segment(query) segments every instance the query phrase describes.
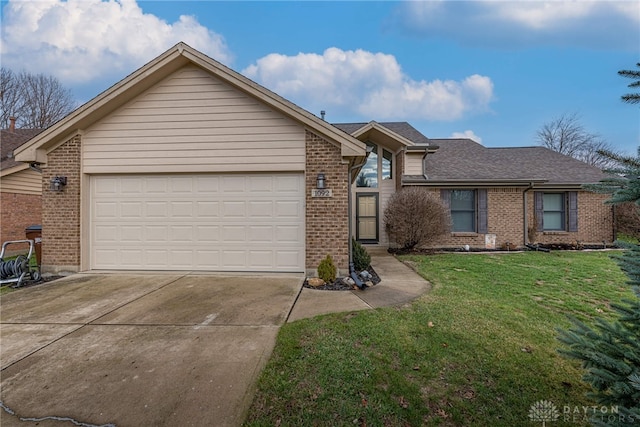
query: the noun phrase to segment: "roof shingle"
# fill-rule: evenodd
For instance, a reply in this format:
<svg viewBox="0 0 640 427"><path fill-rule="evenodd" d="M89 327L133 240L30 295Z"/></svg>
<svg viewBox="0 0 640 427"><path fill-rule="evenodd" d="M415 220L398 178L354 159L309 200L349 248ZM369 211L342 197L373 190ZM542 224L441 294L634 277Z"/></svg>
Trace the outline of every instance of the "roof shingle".
<svg viewBox="0 0 640 427"><path fill-rule="evenodd" d="M598 182L605 177L604 173L599 169L573 158L542 147L523 147L487 148L469 139L433 139L429 140L440 148L436 152L428 156L426 160L426 172L428 181L446 181L451 180L471 182L481 180L543 180L550 184L560 184L573 185Z"/></svg>
<svg viewBox="0 0 640 427"><path fill-rule="evenodd" d="M0 170L6 170L22 163L16 161L12 156L14 150L42 131L42 129L16 129L12 131L3 129L4 130L0 130Z"/></svg>

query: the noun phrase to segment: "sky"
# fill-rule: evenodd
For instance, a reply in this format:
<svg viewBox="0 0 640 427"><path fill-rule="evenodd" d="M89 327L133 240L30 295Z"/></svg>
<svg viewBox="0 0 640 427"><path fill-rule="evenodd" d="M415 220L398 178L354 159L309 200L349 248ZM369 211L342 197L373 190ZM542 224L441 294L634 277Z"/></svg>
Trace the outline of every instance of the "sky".
<svg viewBox="0 0 640 427"><path fill-rule="evenodd" d="M323 109L329 122L407 121L429 138L469 137L488 147L537 146L536 131L559 116L575 114L588 132L597 134L620 151L634 155L640 144L640 107L623 103L620 96L631 91L627 86L632 80L617 76L620 69L636 69L640 58L640 2L635 0L613 1L481 1L281 1L254 1L32 0L1 0L0 59L4 68L56 76L72 92L80 106L181 41L199 50L318 116Z"/></svg>

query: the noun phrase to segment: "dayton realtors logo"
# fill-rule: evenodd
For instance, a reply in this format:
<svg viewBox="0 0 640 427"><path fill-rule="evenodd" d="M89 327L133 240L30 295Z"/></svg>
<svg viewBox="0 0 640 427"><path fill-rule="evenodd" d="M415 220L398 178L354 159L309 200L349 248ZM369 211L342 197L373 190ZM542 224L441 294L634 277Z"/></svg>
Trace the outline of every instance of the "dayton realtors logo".
<svg viewBox="0 0 640 427"><path fill-rule="evenodd" d="M542 422L542 426L545 427L547 422L553 422L557 420L560 416L559 412L555 405L550 401L543 400L536 402L530 407L529 418L533 421L538 422Z"/></svg>
<svg viewBox="0 0 640 427"><path fill-rule="evenodd" d="M545 427L547 422L552 422L561 421L565 423L584 423L594 419L604 423L619 422L632 424L636 423L640 423L640 419L620 414L619 406L586 406L566 405L562 406L562 413L551 401L545 400L540 400L531 405L528 417L533 422L542 422L542 426Z"/></svg>

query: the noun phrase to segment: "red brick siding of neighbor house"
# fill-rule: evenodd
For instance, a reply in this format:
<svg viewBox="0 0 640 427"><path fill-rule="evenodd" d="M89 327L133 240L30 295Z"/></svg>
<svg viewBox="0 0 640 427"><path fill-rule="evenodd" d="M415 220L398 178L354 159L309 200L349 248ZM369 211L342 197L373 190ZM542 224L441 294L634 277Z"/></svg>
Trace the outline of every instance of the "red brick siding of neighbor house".
<svg viewBox="0 0 640 427"><path fill-rule="evenodd" d="M578 191L578 232L536 232L532 242L544 244L574 244L578 242L585 244L600 244L604 241L611 243L613 239L613 212L611 207L603 203L609 196L583 191ZM516 188L489 188L487 192L488 202L488 234L495 235L495 249L505 249L509 243L511 248L524 247L523 198L524 189ZM485 248L487 235L474 233L452 233L439 239L432 247L461 247L468 244L471 248ZM527 191L527 228L534 226L534 208L533 191ZM439 189L433 189L439 194Z"/></svg>
<svg viewBox="0 0 640 427"><path fill-rule="evenodd" d="M306 138L306 268L311 271L316 269L321 260L330 254L335 264L343 273L348 270L348 165L343 161L340 148L328 142L319 136L307 131ZM316 186L317 173L324 173L326 178L326 187L332 190L332 198L311 198L311 192Z"/></svg>
<svg viewBox="0 0 640 427"><path fill-rule="evenodd" d="M2 215L0 219L0 242L26 239L25 229L32 225L41 225L42 217L41 195L25 194L21 194L2 192L0 195L0 203ZM8 245L7 252L18 250L22 251L28 248L28 245Z"/></svg>
<svg viewBox="0 0 640 427"><path fill-rule="evenodd" d="M42 272L49 272L78 271L80 267L80 176L81 142L80 136L76 136L63 144L48 154L47 164L42 168L43 188L42 203L43 207L42 222ZM49 189L49 181L56 176L67 176L67 184L61 192L54 192Z"/></svg>

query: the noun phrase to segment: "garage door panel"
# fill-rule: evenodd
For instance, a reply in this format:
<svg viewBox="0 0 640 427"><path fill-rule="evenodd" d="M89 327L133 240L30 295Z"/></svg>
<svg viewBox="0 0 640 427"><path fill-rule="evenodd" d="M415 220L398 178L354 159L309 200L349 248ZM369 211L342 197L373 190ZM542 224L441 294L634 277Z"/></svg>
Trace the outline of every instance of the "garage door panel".
<svg viewBox="0 0 640 427"><path fill-rule="evenodd" d="M246 214L246 201L223 201L222 204L222 210L221 215L226 218L245 218Z"/></svg>
<svg viewBox="0 0 640 427"><path fill-rule="evenodd" d="M119 233L116 234L121 242L132 242L137 244L143 241L144 227L140 225L121 225L119 228Z"/></svg>
<svg viewBox="0 0 640 427"><path fill-rule="evenodd" d="M201 243L208 243L213 244L219 242L220 238L220 226L203 225L199 225L195 227L197 231L196 234L196 240Z"/></svg>
<svg viewBox="0 0 640 427"><path fill-rule="evenodd" d="M118 217L118 203L114 202L96 202L94 205L94 216L97 218L114 219Z"/></svg>
<svg viewBox="0 0 640 427"><path fill-rule="evenodd" d="M170 214L173 219L177 219L181 218L190 219L193 217L193 202L189 201L180 201L178 202L171 202L170 207Z"/></svg>
<svg viewBox="0 0 640 427"><path fill-rule="evenodd" d="M144 262L144 251L140 249L129 249L125 248L119 251L119 257L113 262L113 266L111 268L117 269L119 265L130 268L134 268Z"/></svg>
<svg viewBox="0 0 640 427"><path fill-rule="evenodd" d="M145 206L144 215L145 218L168 218L168 213L169 211L167 202L159 201L149 201L145 202ZM163 195L159 197L165 197Z"/></svg>
<svg viewBox="0 0 640 427"><path fill-rule="evenodd" d="M219 203L210 201L196 201L197 208L196 209L198 219L213 218L219 216Z"/></svg>
<svg viewBox="0 0 640 427"><path fill-rule="evenodd" d="M165 175L91 176L91 267L95 269L131 269L241 271L304 271L304 178L302 174L256 174L252 175Z"/></svg>
<svg viewBox="0 0 640 427"><path fill-rule="evenodd" d="M255 244L260 243L271 244L274 240L274 227L267 225L265 226L248 226L249 230L247 234L248 238L248 243Z"/></svg>
<svg viewBox="0 0 640 427"><path fill-rule="evenodd" d="M296 267L293 266L299 265L302 262L304 262L303 257L298 251L292 250L286 251L288 250L282 250L277 252L276 257L276 263L283 266L283 267L292 269Z"/></svg>
<svg viewBox="0 0 640 427"><path fill-rule="evenodd" d="M297 201L276 201L276 217L281 219L285 219L296 218L303 214L302 209L302 203Z"/></svg>

